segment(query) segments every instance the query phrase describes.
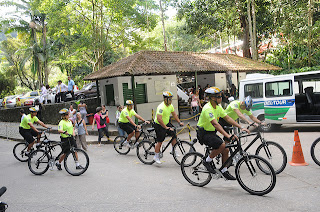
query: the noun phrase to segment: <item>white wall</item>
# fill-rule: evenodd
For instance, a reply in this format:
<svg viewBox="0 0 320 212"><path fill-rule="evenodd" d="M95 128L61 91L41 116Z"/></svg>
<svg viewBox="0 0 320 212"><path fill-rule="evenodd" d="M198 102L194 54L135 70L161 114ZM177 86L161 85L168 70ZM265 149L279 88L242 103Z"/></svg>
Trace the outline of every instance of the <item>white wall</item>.
<svg viewBox="0 0 320 212"><path fill-rule="evenodd" d="M197 75L198 85L199 85L202 87L200 88L204 88L208 83L210 87L211 86L215 85L215 80L214 73L210 74L199 74Z"/></svg>
<svg viewBox="0 0 320 212"><path fill-rule="evenodd" d="M156 76L135 76L134 79L135 83L140 84L144 83L148 85L146 85L147 99L147 103L137 105L136 112L145 119L150 120L152 119L152 108L155 112L157 107L163 100L162 91L171 91L174 95L172 104L175 108L175 111L178 115L178 103L177 94L176 79L176 75L158 75ZM122 83L128 83L129 88L132 88L130 76L121 76L123 77L118 77L99 80L99 86L101 98L101 103L104 104L106 103L106 94L105 85L109 84L113 84L114 89L115 103L116 106L107 106L109 113L110 122L115 124L115 114L117 105L124 105L123 96L123 90Z"/></svg>
<svg viewBox="0 0 320 212"><path fill-rule="evenodd" d="M222 73L203 74L200 74L197 76L198 80L198 85L201 85L202 89L203 88L208 84L211 86L215 86L221 88L219 89L226 90L227 88L226 76L225 72L220 72ZM232 83L236 85L236 87L238 86L237 75L236 71L235 73L234 71L232 74ZM244 72L239 72L239 76L240 80L245 79L246 77L246 73Z"/></svg>

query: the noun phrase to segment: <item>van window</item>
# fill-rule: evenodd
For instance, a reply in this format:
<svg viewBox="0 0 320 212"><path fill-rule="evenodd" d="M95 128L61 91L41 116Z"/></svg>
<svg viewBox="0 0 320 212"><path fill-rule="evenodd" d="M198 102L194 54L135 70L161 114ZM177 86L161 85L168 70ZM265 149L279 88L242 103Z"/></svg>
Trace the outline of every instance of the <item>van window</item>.
<svg viewBox="0 0 320 212"><path fill-rule="evenodd" d="M245 92L245 96L249 96L249 95L253 98L263 98L263 84L261 83L257 83L255 84L246 84L244 87Z"/></svg>
<svg viewBox="0 0 320 212"><path fill-rule="evenodd" d="M292 95L292 91L291 80L287 80L289 81L285 81L271 82L266 83L266 89L265 93L266 97L284 96L290 96Z"/></svg>
<svg viewBox="0 0 320 212"><path fill-rule="evenodd" d="M305 91L305 88L309 87L313 87L313 92L320 92L320 79L311 79L313 80L309 79L311 80L304 80L302 81L303 91Z"/></svg>

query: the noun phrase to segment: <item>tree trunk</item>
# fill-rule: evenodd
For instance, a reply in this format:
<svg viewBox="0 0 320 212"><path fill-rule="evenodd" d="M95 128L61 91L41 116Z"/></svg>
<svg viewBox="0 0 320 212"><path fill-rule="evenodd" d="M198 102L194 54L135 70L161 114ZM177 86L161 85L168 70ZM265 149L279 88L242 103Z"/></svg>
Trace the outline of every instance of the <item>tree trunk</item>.
<svg viewBox="0 0 320 212"><path fill-rule="evenodd" d="M164 18L164 14L162 6L162 1L160 0L159 1L161 13L161 18L163 31L164 45L164 50L167 51L167 45L166 34L165 27Z"/></svg>
<svg viewBox="0 0 320 212"><path fill-rule="evenodd" d="M251 4L252 8L252 32L253 36L252 38L253 42L252 49L252 56L253 60L256 60L257 62L258 58L257 43L256 23L256 19L255 8L256 7L255 0L252 0L252 6Z"/></svg>
<svg viewBox="0 0 320 212"><path fill-rule="evenodd" d="M251 58L250 47L249 42L250 38L249 33L249 27L245 16L243 15L241 15L240 18L241 25L243 30L243 44L242 48L243 52L243 57Z"/></svg>
<svg viewBox="0 0 320 212"><path fill-rule="evenodd" d="M307 41L308 45L308 65L309 67L313 64L311 64L312 46L312 32L313 20L312 16L313 18L313 0L309 0L308 17L308 43Z"/></svg>

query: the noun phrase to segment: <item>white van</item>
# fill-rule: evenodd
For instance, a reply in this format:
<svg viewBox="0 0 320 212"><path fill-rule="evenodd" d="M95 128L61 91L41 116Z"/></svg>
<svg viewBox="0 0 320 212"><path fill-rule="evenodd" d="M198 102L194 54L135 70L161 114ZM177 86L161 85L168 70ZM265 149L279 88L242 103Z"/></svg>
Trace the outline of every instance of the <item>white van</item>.
<svg viewBox="0 0 320 212"><path fill-rule="evenodd" d="M311 71L307 72L283 75L275 75L257 74L247 75L246 79L240 81L239 92L239 99L242 99L246 96L250 95L253 100L253 104L252 113L260 120L264 120L268 123L271 123L263 130L269 131L274 127L278 125L285 124L314 123L320 123L320 71Z"/></svg>

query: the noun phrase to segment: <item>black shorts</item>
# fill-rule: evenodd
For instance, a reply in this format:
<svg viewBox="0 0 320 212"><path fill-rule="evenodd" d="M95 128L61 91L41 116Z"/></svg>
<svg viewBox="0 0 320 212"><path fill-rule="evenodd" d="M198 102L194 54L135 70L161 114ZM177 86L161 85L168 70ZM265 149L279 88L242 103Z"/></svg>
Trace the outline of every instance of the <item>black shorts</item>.
<svg viewBox="0 0 320 212"><path fill-rule="evenodd" d="M119 122L119 127L124 130L127 134L129 134L136 130L135 126L130 123L131 122L125 123Z"/></svg>
<svg viewBox="0 0 320 212"><path fill-rule="evenodd" d="M34 142L35 139L33 138L36 137L38 136L38 133L32 129L25 129L21 127L19 127L19 132L24 139L30 144L30 143Z"/></svg>
<svg viewBox="0 0 320 212"><path fill-rule="evenodd" d="M61 139L61 145L62 151L65 155L66 154L70 152L70 148L73 147L77 148L77 147L74 137L68 137L66 138L60 137Z"/></svg>
<svg viewBox="0 0 320 212"><path fill-rule="evenodd" d="M162 142L166 139L165 138L167 135L172 137L176 138L176 131L174 130L175 131L168 130L164 128L159 124L155 123L154 126L156 134L156 141L158 142ZM170 123L169 123L165 126L173 128L174 126Z"/></svg>
<svg viewBox="0 0 320 212"><path fill-rule="evenodd" d="M203 136L202 141L204 144L208 146L213 148L214 149L218 149L223 142L223 141L217 134L216 136L216 131L206 131Z"/></svg>
<svg viewBox="0 0 320 212"><path fill-rule="evenodd" d="M233 134L233 130L228 129L229 127L233 127L233 126L223 119L221 119L220 118L219 123L225 131L229 134ZM224 136L223 139L224 141L228 141L231 139L228 139L228 138Z"/></svg>

